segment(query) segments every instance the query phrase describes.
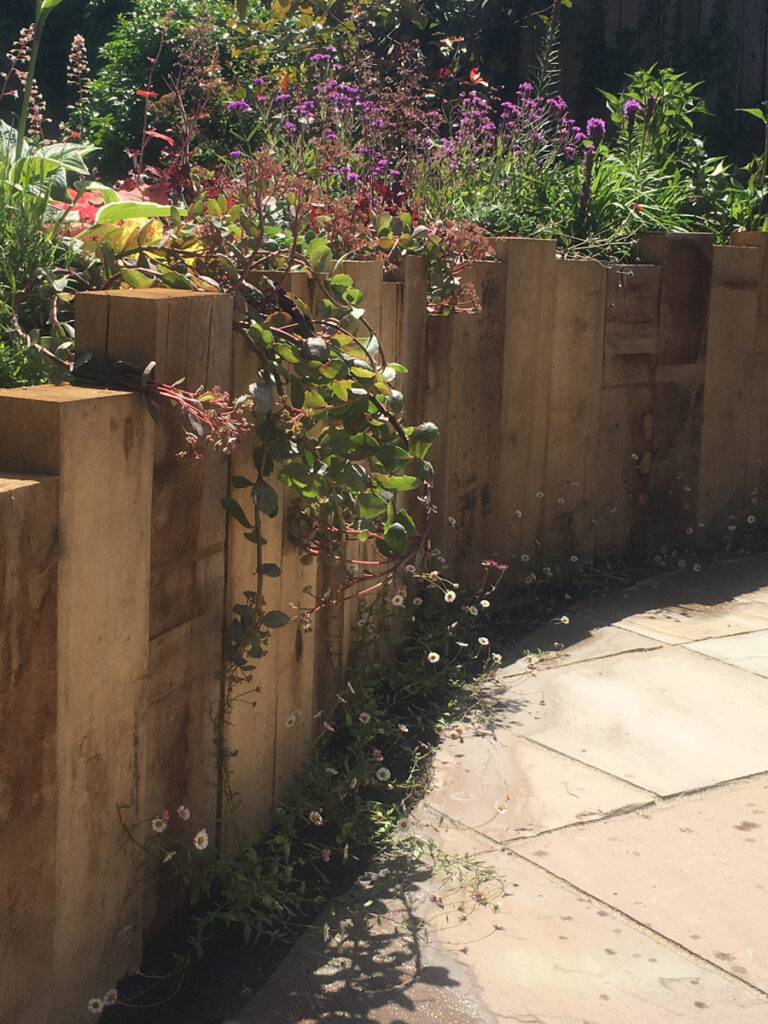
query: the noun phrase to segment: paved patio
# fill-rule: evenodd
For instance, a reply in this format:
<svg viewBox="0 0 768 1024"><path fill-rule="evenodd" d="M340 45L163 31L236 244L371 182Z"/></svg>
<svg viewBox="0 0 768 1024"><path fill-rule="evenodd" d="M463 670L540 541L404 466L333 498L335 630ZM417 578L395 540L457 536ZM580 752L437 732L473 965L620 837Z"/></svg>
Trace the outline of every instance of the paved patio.
<svg viewBox="0 0 768 1024"><path fill-rule="evenodd" d="M319 1020L395 1024L494 1024L500 1020L525 1024L768 1024L768 556L757 556L647 581L621 594L583 605L564 623L552 623L527 642L532 654L513 659L499 674L486 718L446 737L437 755L433 786L414 818L414 827L449 853L468 857L461 883L455 877L458 861L430 879L420 863L396 857L360 881L346 903L327 913L238 1016L239 1024L313 1024Z"/></svg>

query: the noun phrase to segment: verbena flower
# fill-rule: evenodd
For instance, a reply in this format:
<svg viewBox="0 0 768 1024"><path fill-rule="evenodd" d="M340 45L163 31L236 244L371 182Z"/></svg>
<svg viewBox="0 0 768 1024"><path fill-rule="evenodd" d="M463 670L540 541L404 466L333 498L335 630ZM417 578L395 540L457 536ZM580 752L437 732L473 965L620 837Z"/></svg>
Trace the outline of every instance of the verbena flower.
<svg viewBox="0 0 768 1024"><path fill-rule="evenodd" d="M606 129L606 125L604 120L600 118L591 118L587 121L586 128L586 133L588 138L596 145L600 143L605 136Z"/></svg>
<svg viewBox="0 0 768 1024"><path fill-rule="evenodd" d="M244 100L235 100L228 103L226 107L227 112L249 112L252 108L248 102Z"/></svg>

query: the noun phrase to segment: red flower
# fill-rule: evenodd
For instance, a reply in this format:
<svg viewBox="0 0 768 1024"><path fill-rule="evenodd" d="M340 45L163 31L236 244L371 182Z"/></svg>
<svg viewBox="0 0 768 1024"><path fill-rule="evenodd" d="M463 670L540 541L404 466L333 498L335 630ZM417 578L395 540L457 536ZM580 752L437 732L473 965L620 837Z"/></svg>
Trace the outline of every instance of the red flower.
<svg viewBox="0 0 768 1024"><path fill-rule="evenodd" d="M634 203L634 209L638 211L642 211L644 207L640 204L636 203L635 205Z"/></svg>
<svg viewBox="0 0 768 1024"><path fill-rule="evenodd" d="M472 84L486 85L489 84L485 81L480 73L479 68L476 67L470 70L469 75L469 79Z"/></svg>
<svg viewBox="0 0 768 1024"><path fill-rule="evenodd" d="M159 96L156 92L149 90L136 90L136 94L140 97L146 99L155 99Z"/></svg>
<svg viewBox="0 0 768 1024"><path fill-rule="evenodd" d="M436 71L438 78L444 78L451 77L452 73L451 69L447 68L441 68Z"/></svg>

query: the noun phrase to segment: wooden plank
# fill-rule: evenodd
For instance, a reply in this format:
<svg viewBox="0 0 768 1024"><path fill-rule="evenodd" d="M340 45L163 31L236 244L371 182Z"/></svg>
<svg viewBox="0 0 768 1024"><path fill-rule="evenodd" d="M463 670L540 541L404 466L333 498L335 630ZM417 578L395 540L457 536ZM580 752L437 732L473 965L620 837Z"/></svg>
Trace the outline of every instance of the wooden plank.
<svg viewBox="0 0 768 1024"><path fill-rule="evenodd" d="M275 733L276 726L278 679L274 649L256 666L250 693L240 691L229 715L227 737L229 748L238 750L237 756L230 760L231 785L239 801L237 824L241 831L254 833L267 827L271 818L273 803ZM227 625L233 619L233 605L244 603L246 592L256 590L257 547L245 538L243 527L229 517L227 523L227 566L224 605ZM260 363L243 338L235 334L232 341L233 374L232 383L234 394L244 393L249 383L256 379ZM263 551L264 561L280 564L282 556L282 534L283 522L282 513L275 519L263 518L262 528L266 541ZM252 454L254 438L248 435L232 455L230 461L230 477L255 478ZM280 579L265 577L264 595L268 609L280 608ZM248 490L234 488L230 482L229 495L243 504L250 515ZM223 836L230 850L236 840L235 822L228 822Z"/></svg>
<svg viewBox="0 0 768 1024"><path fill-rule="evenodd" d="M632 530L640 519L647 500L653 404L653 386L658 339L661 272L660 267L639 265L630 268L613 266L607 272L604 355L597 465L598 471L592 489L591 504L598 521L596 531L596 549L601 552L622 550L632 542Z"/></svg>
<svg viewBox="0 0 768 1024"><path fill-rule="evenodd" d="M481 311L474 315L454 313L451 358L448 367L450 400L444 415L447 443L446 489L443 499L444 511L448 521L442 537L435 537L446 558L449 571L458 579L475 580L481 573L481 561L497 554L497 471L499 452L498 426L501 412L502 380L499 370L503 362L504 340L506 267L500 262L479 262L470 267L465 276L466 282L474 286L481 300Z"/></svg>
<svg viewBox="0 0 768 1024"><path fill-rule="evenodd" d="M706 350L706 374L702 423L700 472L698 498L698 520L707 523L718 513L741 511L743 507L748 449L750 400L755 343L758 289L761 269L761 254L757 248L723 246L714 248Z"/></svg>
<svg viewBox="0 0 768 1024"><path fill-rule="evenodd" d="M59 554L57 619L56 870L54 961L46 972L53 984L57 1014L67 1020L81 1016L83 992L102 991L105 978L118 978L128 963L140 961L142 914L140 888L134 884L141 853L126 841L117 815L94 815L93 807L124 803L140 809L140 740L135 727L134 709L141 706L148 660L149 560L152 460L150 425L138 396L93 389L45 386L6 392L0 395L0 420L3 424L0 460L7 465L8 454L26 444L26 463L35 460L36 443L26 433L30 420L20 410L40 405L51 432L40 440L41 462L45 464L57 452L59 484L58 522L62 542Z"/></svg>
<svg viewBox="0 0 768 1024"><path fill-rule="evenodd" d="M758 302L758 312L754 338L753 361L751 376L751 391L749 399L749 429L747 453L746 490L750 506L765 498L765 490L768 485L768 234L764 232L740 232L732 235L731 242L735 245L754 245L761 253L761 267Z"/></svg>
<svg viewBox="0 0 768 1024"><path fill-rule="evenodd" d="M0 714L0 832L0 904L2 920L0 944L0 1020L55 1020L53 981L56 879L57 573L58 545L58 480L54 477L1 475L0 480Z"/></svg>
<svg viewBox="0 0 768 1024"><path fill-rule="evenodd" d="M677 536L686 527L695 525L700 455L708 312L712 262L712 236L704 234L668 234L666 238L662 270L659 337L654 405L653 450L650 485L653 500L658 506L654 512L654 527L659 538Z"/></svg>
<svg viewBox="0 0 768 1024"><path fill-rule="evenodd" d="M593 260L562 260L556 262L552 292L554 310L552 330L552 353L544 494L544 525L540 540L546 552L590 554L594 546L595 512L592 504L599 468L596 464L602 378L604 325L606 294L606 271L604 266Z"/></svg>
<svg viewBox="0 0 768 1024"><path fill-rule="evenodd" d="M308 755L320 724L316 723L317 699L315 688L315 624L311 617L305 620L298 618L273 634L270 653L263 663L264 671L274 671L280 681L277 695L275 725L275 757L273 803L276 807L287 795L295 775ZM300 563L301 554L288 539L291 494L286 488L281 494L283 512L282 525L282 546L279 608L290 615L299 616L302 609L312 608L314 597L303 592L309 586L315 595L318 589L318 565L305 566Z"/></svg>
<svg viewBox="0 0 768 1024"><path fill-rule="evenodd" d="M435 477L432 489L432 501L433 513L430 517L430 539L440 548L448 531L447 512L448 492L447 483L451 454L450 449L451 433L448 422L450 395L450 368L453 358L455 317L432 316L427 317L426 334L422 345L423 351L420 358L421 375L417 383L418 391L414 389L411 398L412 405L418 405L421 411L418 420L436 423L440 432L429 453L429 461L433 464Z"/></svg>
<svg viewBox="0 0 768 1024"><path fill-rule="evenodd" d="M542 500L545 484L554 305L552 299L552 285L556 265L554 240L509 239L506 244L506 290L505 335L502 375L503 400L501 408L498 474L499 542L501 558L507 562L523 553L529 553L539 536L543 511Z"/></svg>
<svg viewBox="0 0 768 1024"><path fill-rule="evenodd" d="M658 343L658 337L661 270L656 266L637 265L626 267L614 266L608 267L605 318L604 387L616 387L650 383L654 377Z"/></svg>
<svg viewBox="0 0 768 1024"><path fill-rule="evenodd" d="M426 260L418 256L406 256L403 260L401 271L403 285L402 294L402 325L401 360L409 371L403 382L403 390L409 422L416 424L428 418L421 403L423 395L422 384L425 372L425 340L427 332L427 303L429 288Z"/></svg>

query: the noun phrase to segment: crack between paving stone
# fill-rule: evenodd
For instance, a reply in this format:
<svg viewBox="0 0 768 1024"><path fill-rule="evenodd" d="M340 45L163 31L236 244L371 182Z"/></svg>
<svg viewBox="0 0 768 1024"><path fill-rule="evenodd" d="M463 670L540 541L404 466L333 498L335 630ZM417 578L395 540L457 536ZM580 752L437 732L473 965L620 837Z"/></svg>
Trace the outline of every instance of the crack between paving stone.
<svg viewBox="0 0 768 1024"><path fill-rule="evenodd" d="M736 777L705 784L701 786L666 794L657 793L621 776L569 754L564 753L556 748L548 746L534 737L517 734L519 738L527 741L547 751L558 755L599 773L611 779L632 787L642 793L648 794L650 798L646 803L637 807L668 803L675 800L680 800L697 795L768 775L768 768ZM575 822L558 828L570 827L584 822ZM589 820L603 820L599 817Z"/></svg>
<svg viewBox="0 0 768 1024"><path fill-rule="evenodd" d="M736 981L768 1000L768 991L747 980L742 977L727 970L717 963L698 953L662 933L610 903L581 888L573 882L551 870L540 863L503 844L498 845L504 845L505 852L510 856L518 858L525 863L538 869L580 895L586 898L592 903L608 909L624 920L631 923L646 934L686 955L697 963L712 969L718 974L731 980ZM513 899L515 894L509 894Z"/></svg>
<svg viewBox="0 0 768 1024"><path fill-rule="evenodd" d="M623 626L621 621L611 624L616 628L654 642L658 644L662 647L670 647L678 649L688 644L703 642L707 640L719 640L748 635L755 632L763 632L768 626L765 625L732 633L728 633L717 636L709 636L705 637L684 639L676 642L668 640L662 640L649 634L644 634L640 632L635 628ZM691 653L702 654L706 657L710 657L696 650ZM719 659L711 659L716 661Z"/></svg>

